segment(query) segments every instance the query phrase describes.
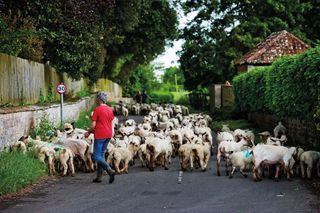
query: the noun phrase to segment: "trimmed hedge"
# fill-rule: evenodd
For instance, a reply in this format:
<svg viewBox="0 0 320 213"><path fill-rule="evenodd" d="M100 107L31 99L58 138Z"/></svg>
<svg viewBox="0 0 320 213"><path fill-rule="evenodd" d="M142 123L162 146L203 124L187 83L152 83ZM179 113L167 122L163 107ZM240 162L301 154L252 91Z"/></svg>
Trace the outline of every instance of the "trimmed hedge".
<svg viewBox="0 0 320 213"><path fill-rule="evenodd" d="M290 117L299 118L307 120L311 120L314 116L315 112L320 108L320 45L302 54L288 57L284 57L274 62L272 66L259 68L253 70L236 76L233 80L233 86L235 97L236 107L239 112L267 112L282 117Z"/></svg>

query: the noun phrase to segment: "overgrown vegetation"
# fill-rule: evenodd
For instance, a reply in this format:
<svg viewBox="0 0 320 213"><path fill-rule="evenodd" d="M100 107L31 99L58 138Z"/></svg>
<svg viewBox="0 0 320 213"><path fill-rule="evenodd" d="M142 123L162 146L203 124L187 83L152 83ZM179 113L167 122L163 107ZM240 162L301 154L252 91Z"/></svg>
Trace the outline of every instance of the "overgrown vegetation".
<svg viewBox="0 0 320 213"><path fill-rule="evenodd" d="M173 97L174 97L171 92L163 91L153 91L150 95L149 93L150 98L149 101L153 103L173 103Z"/></svg>
<svg viewBox="0 0 320 213"><path fill-rule="evenodd" d="M91 123L91 114L93 110L96 106L94 105L91 109L83 111L80 113L79 118L74 124L76 128L87 129L90 127Z"/></svg>
<svg viewBox="0 0 320 213"><path fill-rule="evenodd" d="M47 115L43 115L40 119L40 120L39 124L35 127L31 129L30 134L32 138L36 138L38 136L43 140L45 140L48 136L48 134L50 134L55 131L55 127L53 123L48 120Z"/></svg>
<svg viewBox="0 0 320 213"><path fill-rule="evenodd" d="M0 195L3 195L8 193L17 192L26 186L37 181L41 177L46 175L47 173L46 169L46 165L42 163L35 157L35 153L31 152L27 152L25 155L20 152L9 152L11 153L4 152L0 152Z"/></svg>
<svg viewBox="0 0 320 213"><path fill-rule="evenodd" d="M256 112L254 111L267 112L282 117L290 117L310 120L315 119L316 112L320 107L320 93L319 89L320 85L320 75L319 71L320 63L320 46L315 47L300 55L282 58L274 62L271 67L261 68L242 74L234 78L233 82L234 88L236 106L238 111L246 113L247 112Z"/></svg>

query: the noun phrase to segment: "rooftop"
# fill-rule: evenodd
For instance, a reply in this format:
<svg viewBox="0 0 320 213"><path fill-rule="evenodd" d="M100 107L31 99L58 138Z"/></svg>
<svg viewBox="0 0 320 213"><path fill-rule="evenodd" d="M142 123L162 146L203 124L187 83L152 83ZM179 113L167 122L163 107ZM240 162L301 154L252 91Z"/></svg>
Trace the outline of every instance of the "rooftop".
<svg viewBox="0 0 320 213"><path fill-rule="evenodd" d="M305 52L310 46L305 43L297 37L284 29L283 31L275 32L273 33L255 47L235 62L236 65L242 65L246 64L257 65L265 65L270 64L276 59L282 56L286 55L290 55L299 54Z"/></svg>

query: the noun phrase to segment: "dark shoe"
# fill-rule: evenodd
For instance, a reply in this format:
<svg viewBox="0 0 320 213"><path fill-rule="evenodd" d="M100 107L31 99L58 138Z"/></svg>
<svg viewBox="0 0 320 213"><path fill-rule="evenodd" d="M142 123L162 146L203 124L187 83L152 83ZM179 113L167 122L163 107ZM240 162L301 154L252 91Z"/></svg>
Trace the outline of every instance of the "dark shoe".
<svg viewBox="0 0 320 213"><path fill-rule="evenodd" d="M101 167L98 165L97 172L97 177L94 179L93 180L94 183L98 183L102 182L102 175L103 171Z"/></svg>
<svg viewBox="0 0 320 213"><path fill-rule="evenodd" d="M102 182L101 177L96 177L95 180L94 178L92 182L97 183L98 183Z"/></svg>
<svg viewBox="0 0 320 213"><path fill-rule="evenodd" d="M113 183L115 179L115 172L114 171L110 169L111 170L107 170L107 172L109 176L109 184Z"/></svg>

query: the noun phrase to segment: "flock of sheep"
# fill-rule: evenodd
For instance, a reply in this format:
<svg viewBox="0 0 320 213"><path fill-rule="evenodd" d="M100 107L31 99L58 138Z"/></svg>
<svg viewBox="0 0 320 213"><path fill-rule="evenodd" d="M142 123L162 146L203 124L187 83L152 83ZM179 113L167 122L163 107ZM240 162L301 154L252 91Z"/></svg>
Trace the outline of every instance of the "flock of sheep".
<svg viewBox="0 0 320 213"><path fill-rule="evenodd" d="M210 128L213 119L208 115L202 113L198 114L189 114L188 107L171 104L160 105L154 104L127 104L121 103L114 106L114 114L123 116L125 122L121 124L116 116L113 122L114 135L107 147L106 160L118 174L128 173L129 167L138 160L142 167L146 167L151 171L160 166L168 170L172 158L178 156L181 170L199 168L205 172L214 149L212 132ZM231 178L238 167L241 174L246 177L245 170L252 168L253 179L257 181L261 180L265 170L271 172L275 166L275 180L278 180L281 173L285 173L289 180L293 175L305 177L305 165L307 165L307 177L311 178L313 170L317 170L317 174L320 178L320 153L316 151L305 151L298 147L285 147L284 145L287 140L285 127L280 122L274 130L274 137L268 132L259 133L261 141L256 146L254 142L255 137L252 131L238 129L231 131L226 124L217 135L217 175L220 175L220 164L224 159L226 168L226 173ZM63 132L57 131L55 136L45 141L38 139L33 139L29 136L24 136L12 145L10 149L24 152L28 149L34 150L37 154L40 161L48 164L49 173L53 175L57 172L62 172L63 177L68 173L74 177L76 169L88 172L93 172L96 166L92 159L94 138L92 134L87 138L83 137L86 130L75 128L71 124L65 123ZM144 115L142 123L138 124L133 120L128 118L128 114ZM229 173L229 165L233 169Z"/></svg>

